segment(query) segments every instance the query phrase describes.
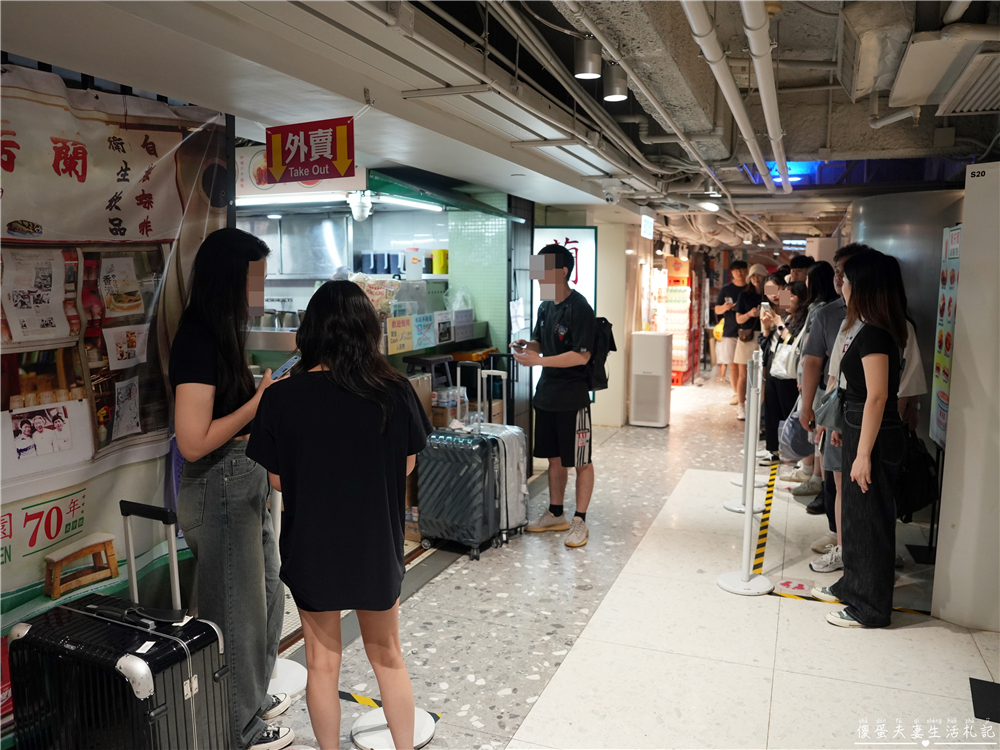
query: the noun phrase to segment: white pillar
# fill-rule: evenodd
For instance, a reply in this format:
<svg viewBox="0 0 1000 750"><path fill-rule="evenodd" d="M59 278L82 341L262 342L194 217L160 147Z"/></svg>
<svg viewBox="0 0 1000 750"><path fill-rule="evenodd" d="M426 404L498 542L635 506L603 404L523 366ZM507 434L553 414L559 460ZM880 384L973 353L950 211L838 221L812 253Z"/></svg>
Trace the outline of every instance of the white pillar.
<svg viewBox="0 0 1000 750"><path fill-rule="evenodd" d="M947 440L932 609L933 616L970 628L1000 631L1000 440L1000 351L998 331L1000 313L1000 163L968 165L960 251L959 292L957 304Z"/></svg>

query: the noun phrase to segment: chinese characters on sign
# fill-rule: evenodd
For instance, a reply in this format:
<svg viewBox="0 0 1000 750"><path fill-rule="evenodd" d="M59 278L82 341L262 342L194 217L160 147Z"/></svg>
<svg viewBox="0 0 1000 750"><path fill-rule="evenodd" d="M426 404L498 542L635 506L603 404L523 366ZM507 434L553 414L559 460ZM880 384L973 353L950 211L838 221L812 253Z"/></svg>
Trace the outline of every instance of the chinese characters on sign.
<svg viewBox="0 0 1000 750"><path fill-rule="evenodd" d="M70 326L64 310L65 284L65 264L61 250L35 249L15 249L5 250L5 265L2 290L2 302L5 316L9 324L12 338L16 341L59 338L70 336Z"/></svg>
<svg viewBox="0 0 1000 750"><path fill-rule="evenodd" d="M14 559L16 546L17 558L25 557L62 543L84 531L86 487L73 493L21 509L15 513L9 512L0 517L2 524L0 565L6 565Z"/></svg>
<svg viewBox="0 0 1000 750"><path fill-rule="evenodd" d="M354 176L354 128L353 117L348 117L270 128L266 132L267 158L267 183L276 183L348 177Z"/></svg>
<svg viewBox="0 0 1000 750"><path fill-rule="evenodd" d="M975 740L996 740L997 736L994 726L986 721L977 726L975 719L966 719L960 727L958 718L949 718L945 721L939 718L924 719L914 719L908 726L900 717L890 721L878 716L874 723L865 718L861 718L855 734L860 741L853 743L857 746L897 744L902 745L920 745L927 747L940 744L945 745L964 744L953 740L963 740L970 744L995 746L997 742L975 742Z"/></svg>
<svg viewBox="0 0 1000 750"><path fill-rule="evenodd" d="M413 338L412 317L406 316L404 317L389 318L387 322L388 334L389 338L388 345L388 354L399 353L409 351L413 348Z"/></svg>

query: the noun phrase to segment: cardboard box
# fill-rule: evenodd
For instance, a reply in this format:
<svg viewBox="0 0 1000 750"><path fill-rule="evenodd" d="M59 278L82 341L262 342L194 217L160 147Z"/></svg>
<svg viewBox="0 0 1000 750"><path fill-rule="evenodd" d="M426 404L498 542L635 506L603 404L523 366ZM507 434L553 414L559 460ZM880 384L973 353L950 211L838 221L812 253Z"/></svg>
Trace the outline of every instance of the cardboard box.
<svg viewBox="0 0 1000 750"><path fill-rule="evenodd" d="M420 542L422 539L419 529L418 523L413 521L406 521L404 525L404 536L405 540L415 542Z"/></svg>
<svg viewBox="0 0 1000 750"><path fill-rule="evenodd" d="M451 407L433 406L431 412L431 422L434 427L439 428L446 428L452 420L457 419L459 415L459 408L456 406Z"/></svg>
<svg viewBox="0 0 1000 750"><path fill-rule="evenodd" d="M503 404L501 399L495 399L490 406L488 401L484 406L484 413L489 407L489 414L485 417L488 423L503 424ZM476 401L472 400L469 407L471 414L480 410Z"/></svg>
<svg viewBox="0 0 1000 750"><path fill-rule="evenodd" d="M433 390L432 385L433 382L431 374L421 374L409 376L410 383L417 395L418 399L423 406L428 416L432 417L431 395Z"/></svg>

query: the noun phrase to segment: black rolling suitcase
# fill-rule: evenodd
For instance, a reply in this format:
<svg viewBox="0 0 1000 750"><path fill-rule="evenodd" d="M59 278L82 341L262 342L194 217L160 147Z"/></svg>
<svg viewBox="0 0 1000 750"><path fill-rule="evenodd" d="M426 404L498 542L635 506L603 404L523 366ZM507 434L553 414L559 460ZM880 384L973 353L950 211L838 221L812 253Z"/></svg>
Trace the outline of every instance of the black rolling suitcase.
<svg viewBox="0 0 1000 750"><path fill-rule="evenodd" d="M479 559L481 545L491 541L495 547L501 544L500 486L502 466L499 441L495 436L449 429L437 429L429 436L427 446L418 456L419 527L424 546L429 547L433 540L453 541L470 548L469 555L474 560ZM478 403L482 403L478 363L460 362L459 372L467 366L475 369L480 390Z"/></svg>
<svg viewBox="0 0 1000 750"><path fill-rule="evenodd" d="M175 529L177 520L173 511L122 501L132 599L138 600L130 515L156 519L168 526L171 584L174 610L153 610L116 597L92 594L53 608L10 629L9 656L17 750L228 750L231 746L224 641L220 630L211 622L188 617L180 608Z"/></svg>

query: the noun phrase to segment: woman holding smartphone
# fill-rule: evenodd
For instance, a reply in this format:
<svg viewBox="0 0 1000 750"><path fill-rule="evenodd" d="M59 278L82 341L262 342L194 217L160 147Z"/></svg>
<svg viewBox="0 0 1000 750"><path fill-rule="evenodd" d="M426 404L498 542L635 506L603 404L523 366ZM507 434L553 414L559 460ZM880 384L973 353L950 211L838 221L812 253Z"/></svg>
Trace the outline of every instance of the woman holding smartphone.
<svg viewBox="0 0 1000 750"><path fill-rule="evenodd" d="M350 281L327 281L312 297L296 340L302 357L289 378L270 387L262 400L252 430L248 455L267 469L272 486L283 492L280 576L296 602L302 622L308 671L307 706L320 750L340 749L341 716L338 684L342 650L341 610L357 611L365 649L376 675L388 725L396 748L413 748L414 700L399 638L399 596L405 567L403 561L405 482L432 428L407 379L391 367L380 352L382 329L375 309L360 288Z"/></svg>
<svg viewBox="0 0 1000 750"><path fill-rule="evenodd" d="M847 604L846 609L828 614L827 621L841 627L883 627L890 624L894 584L896 511L893 489L905 451L905 433L897 408L897 395L902 368L902 353L907 341L905 294L895 260L871 249L848 259L844 267L843 295L847 305L845 350L840 367L841 401L844 429L841 435L845 473L842 494L843 577L831 587L815 587L811 593L820 600Z"/></svg>
<svg viewBox="0 0 1000 750"><path fill-rule="evenodd" d="M748 282L746 288L737 299L736 312L736 319L738 326L738 340L734 357L734 364L737 369L737 396L738 400L737 419L743 421L746 417L745 405L746 393L747 365L754 352L758 347L757 336L761 329L760 318L760 306L763 301L764 282L767 275L767 269L761 264L755 264L748 270Z"/></svg>
<svg viewBox="0 0 1000 750"><path fill-rule="evenodd" d="M201 245L194 262L189 301L171 348L169 374L175 393L175 429L178 448L187 462L183 468L178 499L178 520L195 559L198 615L220 626L225 640L232 738L236 747L257 750L280 750L295 740L292 729L266 723L290 707L288 695L266 693L276 657L283 618L284 592L278 577L277 545L267 504L269 492L266 471L246 455L250 426L264 392L272 383L269 369L257 387L246 363L246 339L249 329L250 307L262 308L268 246L261 239L232 227L212 232Z"/></svg>

